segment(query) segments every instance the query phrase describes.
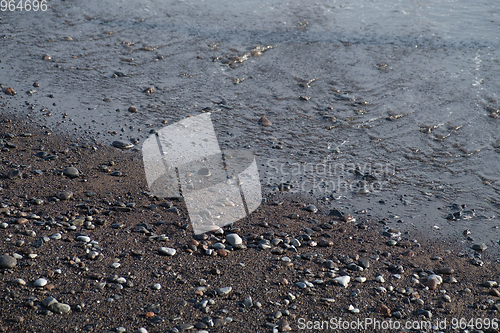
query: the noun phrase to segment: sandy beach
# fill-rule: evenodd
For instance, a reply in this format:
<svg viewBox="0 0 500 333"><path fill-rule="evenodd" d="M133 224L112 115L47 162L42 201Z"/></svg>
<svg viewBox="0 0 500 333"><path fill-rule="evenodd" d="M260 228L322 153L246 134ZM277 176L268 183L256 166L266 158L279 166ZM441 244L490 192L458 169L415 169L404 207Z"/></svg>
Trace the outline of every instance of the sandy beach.
<svg viewBox="0 0 500 333"><path fill-rule="evenodd" d="M182 198L157 198L150 193L145 180L139 146L126 151L94 142L86 142L55 134L47 128L5 115L1 119L0 214L0 332L293 332L352 331L363 330L375 332L389 331L430 332L498 332L497 318L500 305L497 284L500 270L496 258L478 244L457 239L429 240L386 227L383 220L362 212L312 210L305 198L289 196L280 192L266 194L264 203L250 216L218 231L194 236Z"/></svg>

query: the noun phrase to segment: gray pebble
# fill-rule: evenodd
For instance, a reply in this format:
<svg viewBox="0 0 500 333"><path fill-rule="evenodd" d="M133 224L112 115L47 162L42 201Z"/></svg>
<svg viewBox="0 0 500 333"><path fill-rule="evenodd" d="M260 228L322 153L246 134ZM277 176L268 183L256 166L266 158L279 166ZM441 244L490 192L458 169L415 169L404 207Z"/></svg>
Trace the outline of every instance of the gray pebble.
<svg viewBox="0 0 500 333"><path fill-rule="evenodd" d="M117 140L112 142L112 146L121 149L129 149L134 147L135 146L131 143Z"/></svg>
<svg viewBox="0 0 500 333"><path fill-rule="evenodd" d="M226 236L226 242L228 242L231 246L235 246L240 245L242 244L242 240L240 236L236 234L232 233Z"/></svg>
<svg viewBox="0 0 500 333"><path fill-rule="evenodd" d="M73 178L78 177L80 175L79 170L73 167L68 167L63 170L63 174L68 177Z"/></svg>
<svg viewBox="0 0 500 333"><path fill-rule="evenodd" d="M0 268L5 268L10 269L16 266L17 262L17 261L14 257L7 255L0 255Z"/></svg>

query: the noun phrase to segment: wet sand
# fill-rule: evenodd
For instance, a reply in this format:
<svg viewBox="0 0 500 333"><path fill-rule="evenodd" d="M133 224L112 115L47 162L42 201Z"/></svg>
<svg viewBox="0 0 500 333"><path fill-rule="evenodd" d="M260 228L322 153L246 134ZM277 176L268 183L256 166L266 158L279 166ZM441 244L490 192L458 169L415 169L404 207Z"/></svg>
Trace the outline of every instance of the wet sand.
<svg viewBox="0 0 500 333"><path fill-rule="evenodd" d="M489 249L482 253L471 249L472 242L463 237L435 241L414 233L391 237L381 235L386 217L342 210L356 219L337 219L320 206L317 213L304 211L308 198L280 193L266 193L266 201L251 216L217 232L195 238L189 223L187 210L181 199L158 199L149 193L144 174L140 150L123 151L97 142L84 142L68 136L57 135L39 125L3 115L1 120L0 211L0 255L19 258L13 268L0 268L0 330L4 332L124 332L140 332L141 327L150 332L206 331L223 332L321 331L313 321L358 320L400 321L403 326L405 322L447 320L448 327L443 332L457 331L450 326L457 320L493 319L498 317L500 291L495 288L500 269ZM239 234L242 245L229 246L225 236L232 233ZM71 178L62 174L69 166L79 170L79 177ZM46 305L48 296L54 297L60 306ZM41 277L47 283L39 288L33 285ZM350 278L345 288L334 279L344 282ZM367 327L367 331L377 332L383 330ZM409 330L424 332L431 329Z"/></svg>

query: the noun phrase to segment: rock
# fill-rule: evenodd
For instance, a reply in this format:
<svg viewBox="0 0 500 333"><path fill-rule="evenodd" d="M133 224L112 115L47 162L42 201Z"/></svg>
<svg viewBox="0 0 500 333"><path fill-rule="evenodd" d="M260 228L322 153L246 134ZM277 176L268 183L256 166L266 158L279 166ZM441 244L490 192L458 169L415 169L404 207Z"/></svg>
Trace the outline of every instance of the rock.
<svg viewBox="0 0 500 333"><path fill-rule="evenodd" d="M307 205L304 209L304 210L315 213L318 211L317 207L314 205L311 204Z"/></svg>
<svg viewBox="0 0 500 333"><path fill-rule="evenodd" d="M43 278L40 278L38 279L32 284L36 287L43 287L47 284L47 280Z"/></svg>
<svg viewBox="0 0 500 333"><path fill-rule="evenodd" d="M22 278L18 278L13 281L14 283L20 285L24 285L22 286L26 285L26 284L25 280L21 279Z"/></svg>
<svg viewBox="0 0 500 333"><path fill-rule="evenodd" d="M342 277L337 277L333 279L336 283L344 287L345 288L347 288L350 281L350 277L348 276L340 276Z"/></svg>
<svg viewBox="0 0 500 333"><path fill-rule="evenodd" d="M258 123L262 126L272 126L272 123L265 117L267 116L263 116L259 119Z"/></svg>
<svg viewBox="0 0 500 333"><path fill-rule="evenodd" d="M166 247L161 247L159 250L159 252L160 254L165 255L172 256L176 254L176 250L172 248Z"/></svg>
<svg viewBox="0 0 500 333"><path fill-rule="evenodd" d="M301 282L296 282L295 284L298 288L303 289L307 288L307 287L306 283L299 281Z"/></svg>
<svg viewBox="0 0 500 333"><path fill-rule="evenodd" d="M8 88L3 88L3 92L7 95L11 96L15 96L16 94L16 93L12 87L6 87Z"/></svg>
<svg viewBox="0 0 500 333"><path fill-rule="evenodd" d="M486 281L482 283L482 285L489 288L493 288L498 286L498 283L496 281L490 280L488 281Z"/></svg>
<svg viewBox="0 0 500 333"><path fill-rule="evenodd" d="M53 304L58 303L57 299L53 298L55 297L49 296L48 297L43 300L45 301L42 301L42 305L46 307L50 307Z"/></svg>
<svg viewBox="0 0 500 333"><path fill-rule="evenodd" d="M129 112L133 113L137 113L138 111L137 107L134 106L130 106L128 109Z"/></svg>
<svg viewBox="0 0 500 333"><path fill-rule="evenodd" d="M128 149L132 148L135 146L131 143L122 141L116 140L118 141L113 141L112 144L113 147L125 150Z"/></svg>
<svg viewBox="0 0 500 333"><path fill-rule="evenodd" d="M232 290L232 287L230 286L228 287L224 287L216 289L216 291L217 295L222 296L229 294Z"/></svg>
<svg viewBox="0 0 500 333"><path fill-rule="evenodd" d="M442 284L443 280L441 276L434 274L427 276L427 280L431 280L432 279L436 280L437 284Z"/></svg>
<svg viewBox="0 0 500 333"><path fill-rule="evenodd" d="M10 269L16 266L17 262L17 261L14 257L7 255L0 255L0 268L6 269Z"/></svg>
<svg viewBox="0 0 500 333"><path fill-rule="evenodd" d="M74 167L68 167L64 169L63 172L64 175L70 178L75 178L79 176L80 175L79 170Z"/></svg>
<svg viewBox="0 0 500 333"><path fill-rule="evenodd" d="M454 273L454 269L450 267L445 266L447 267L443 267L438 271L442 274L452 274Z"/></svg>
<svg viewBox="0 0 500 333"><path fill-rule="evenodd" d="M489 290L489 294L496 297L500 297L500 291L498 289L494 288L493 288Z"/></svg>
<svg viewBox="0 0 500 333"><path fill-rule="evenodd" d="M247 308L251 308L253 305L253 301L251 296L249 296L243 303L244 307Z"/></svg>
<svg viewBox="0 0 500 333"><path fill-rule="evenodd" d="M282 332L291 331L293 331L292 330L287 320L286 319L282 319L277 322L277 324L278 326Z"/></svg>
<svg viewBox="0 0 500 333"><path fill-rule="evenodd" d="M487 248L486 244L484 243L480 243L482 244L474 244L470 247L474 250L480 252L484 252Z"/></svg>
<svg viewBox="0 0 500 333"><path fill-rule="evenodd" d="M391 310L384 304L382 304L379 308L379 312L385 317L391 317Z"/></svg>
<svg viewBox="0 0 500 333"><path fill-rule="evenodd" d="M436 279L431 279L427 280L424 284L426 286L431 290L435 290L438 284Z"/></svg>
<svg viewBox="0 0 500 333"><path fill-rule="evenodd" d="M71 200L73 197L73 192L69 191L65 191L60 193L56 196L61 200Z"/></svg>
<svg viewBox="0 0 500 333"><path fill-rule="evenodd" d="M91 240L91 238L87 236L81 235L76 238L79 241L86 242L84 243L89 243Z"/></svg>
<svg viewBox="0 0 500 333"><path fill-rule="evenodd" d="M161 284L157 283L155 283L152 287L152 289L156 290L160 290L161 288Z"/></svg>
<svg viewBox="0 0 500 333"><path fill-rule="evenodd" d="M363 283L367 280L366 277L363 277L359 276L361 277L356 277L355 280L356 281L360 283Z"/></svg>
<svg viewBox="0 0 500 333"><path fill-rule="evenodd" d="M10 179L22 178L22 176L23 176L21 171L17 169L12 169L7 173L7 177Z"/></svg>
<svg viewBox="0 0 500 333"><path fill-rule="evenodd" d="M67 304L61 303L55 302L57 303L53 303L50 307L50 310L56 313L60 314L64 314L68 313L71 309L71 307Z"/></svg>
<svg viewBox="0 0 500 333"><path fill-rule="evenodd" d="M232 233L226 236L226 242L230 244L230 245L234 247L235 246L242 245L242 240L240 236L236 234Z"/></svg>

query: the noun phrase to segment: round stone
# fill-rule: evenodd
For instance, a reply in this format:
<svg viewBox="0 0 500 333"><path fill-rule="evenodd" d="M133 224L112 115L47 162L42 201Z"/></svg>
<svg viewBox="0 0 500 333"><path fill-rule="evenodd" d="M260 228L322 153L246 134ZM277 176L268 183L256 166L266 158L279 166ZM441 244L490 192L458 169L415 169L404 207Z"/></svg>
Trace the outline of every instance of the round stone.
<svg viewBox="0 0 500 333"><path fill-rule="evenodd" d="M74 167L68 167L64 169L63 172L64 175L71 178L75 178L79 176L80 175L79 170Z"/></svg>
<svg viewBox="0 0 500 333"><path fill-rule="evenodd" d="M232 233L226 236L226 242L230 244L232 246L242 245L242 240L240 236L236 234Z"/></svg>
<svg viewBox="0 0 500 333"><path fill-rule="evenodd" d="M161 288L161 284L157 283L155 283L152 287L152 289L156 290L160 290Z"/></svg>
<svg viewBox="0 0 500 333"><path fill-rule="evenodd" d="M9 269L10 269L16 266L17 262L17 261L14 257L7 255L0 255L0 268Z"/></svg>
<svg viewBox="0 0 500 333"><path fill-rule="evenodd" d="M47 284L47 280L43 278L40 278L38 279L32 284L36 287L43 287Z"/></svg>

